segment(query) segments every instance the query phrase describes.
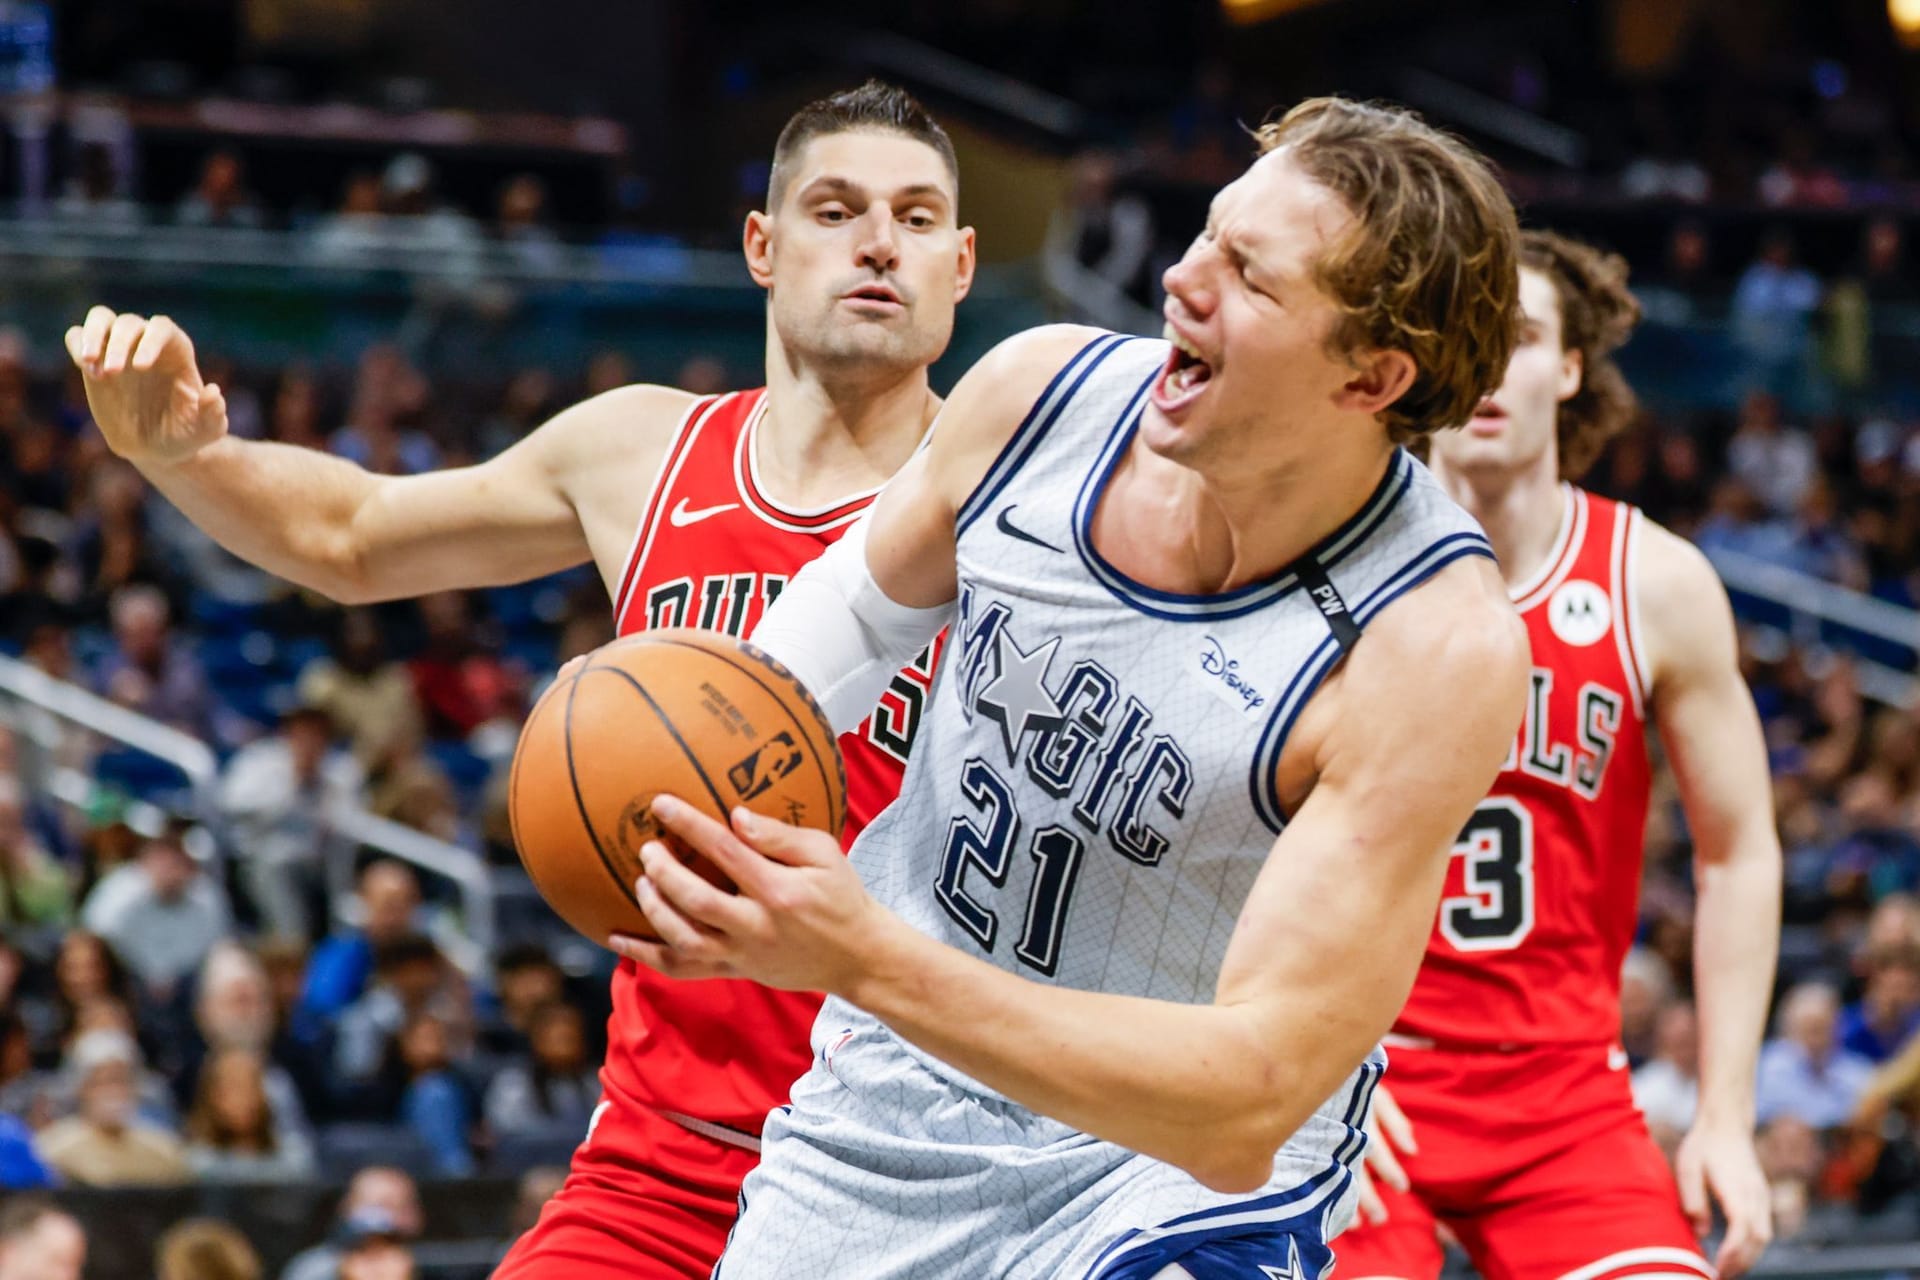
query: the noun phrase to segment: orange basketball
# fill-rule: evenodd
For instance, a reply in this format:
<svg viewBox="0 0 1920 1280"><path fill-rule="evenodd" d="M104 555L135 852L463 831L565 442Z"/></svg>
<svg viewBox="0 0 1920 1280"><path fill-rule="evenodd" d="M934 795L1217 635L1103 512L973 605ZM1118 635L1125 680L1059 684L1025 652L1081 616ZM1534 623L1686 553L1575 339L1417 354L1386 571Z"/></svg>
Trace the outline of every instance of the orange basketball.
<svg viewBox="0 0 1920 1280"><path fill-rule="evenodd" d="M716 633L676 627L623 638L596 650L581 667L558 678L535 705L522 731L512 766L509 802L512 831L525 869L549 905L579 932L601 944L615 931L654 936L632 895L643 843L662 834L650 810L654 797L664 792L704 809L722 822L737 804L777 819L839 834L845 814L845 766L825 714L804 687L780 664L750 644ZM716 884L732 888L718 868L688 852L691 865Z"/></svg>

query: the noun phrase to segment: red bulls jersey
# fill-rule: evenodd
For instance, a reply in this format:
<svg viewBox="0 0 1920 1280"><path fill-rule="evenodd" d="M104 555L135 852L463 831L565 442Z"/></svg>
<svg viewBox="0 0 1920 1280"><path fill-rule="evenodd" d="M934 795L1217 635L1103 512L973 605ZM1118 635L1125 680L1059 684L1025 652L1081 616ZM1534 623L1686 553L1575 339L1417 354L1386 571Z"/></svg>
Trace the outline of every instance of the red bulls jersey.
<svg viewBox="0 0 1920 1280"><path fill-rule="evenodd" d="M1628 570L1644 518L1633 508L1565 485L1566 512L1558 545L1539 575L1512 591L1532 641L1532 678L1527 712L1501 774L1455 844L1439 914L1415 988L1394 1032L1444 1043L1509 1047L1564 1043L1610 1043L1618 1038L1620 969L1635 930L1650 782L1646 671Z"/></svg>
<svg viewBox="0 0 1920 1280"><path fill-rule="evenodd" d="M822 510L794 511L770 498L757 482L754 439L765 412L765 389L701 399L687 412L666 454L623 573L613 610L620 635L657 627L694 626L745 636L795 573L840 537L869 505L874 493L855 495ZM613 980L613 1013L603 1083L610 1096L756 1136L769 1109L783 1102L810 1062L809 1036L821 996L777 991L743 980L673 981L623 959ZM931 683L933 655L929 652L897 676L871 719L840 739L848 778L846 845L898 794L909 748Z"/></svg>

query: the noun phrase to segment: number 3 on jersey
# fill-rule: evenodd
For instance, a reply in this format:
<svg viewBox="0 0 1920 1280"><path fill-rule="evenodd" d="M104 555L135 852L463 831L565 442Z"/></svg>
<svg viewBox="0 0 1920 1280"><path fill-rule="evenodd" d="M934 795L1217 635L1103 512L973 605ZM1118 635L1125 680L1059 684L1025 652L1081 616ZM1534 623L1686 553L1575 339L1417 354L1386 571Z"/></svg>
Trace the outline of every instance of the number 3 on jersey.
<svg viewBox="0 0 1920 1280"><path fill-rule="evenodd" d="M1532 931L1535 915L1534 845L1532 816L1522 804L1510 798L1498 797L1486 799L1467 822L1451 853L1462 860L1463 893L1442 899L1439 915L1439 929L1457 951L1468 952L1509 950L1518 946Z"/></svg>

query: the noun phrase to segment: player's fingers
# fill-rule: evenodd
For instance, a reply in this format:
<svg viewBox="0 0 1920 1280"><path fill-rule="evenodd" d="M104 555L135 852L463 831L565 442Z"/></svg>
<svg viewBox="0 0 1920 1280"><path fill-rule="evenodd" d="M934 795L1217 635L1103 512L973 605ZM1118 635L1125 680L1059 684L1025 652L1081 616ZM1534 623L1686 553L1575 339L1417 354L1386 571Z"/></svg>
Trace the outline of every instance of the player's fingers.
<svg viewBox="0 0 1920 1280"><path fill-rule="evenodd" d="M1728 1219L1728 1228L1716 1258L1716 1265L1723 1277L1738 1276L1751 1268L1763 1254L1773 1236L1771 1196L1763 1178L1755 1177L1741 1194L1721 1197Z"/></svg>
<svg viewBox="0 0 1920 1280"><path fill-rule="evenodd" d="M723 934L736 934L749 930L764 913L751 901L723 891L682 863L659 841L649 841L641 849L641 863L645 875L642 883L652 884L674 909L698 925L704 925Z"/></svg>
<svg viewBox="0 0 1920 1280"><path fill-rule="evenodd" d="M1369 1141L1366 1150L1365 1162L1372 1176L1401 1192L1410 1191L1410 1180L1389 1142Z"/></svg>
<svg viewBox="0 0 1920 1280"><path fill-rule="evenodd" d="M608 940L609 947L621 956L670 977L689 979L720 976L726 976L726 972L704 964L694 962L663 943L639 938L632 935L615 933Z"/></svg>
<svg viewBox="0 0 1920 1280"><path fill-rule="evenodd" d="M151 370L171 343L185 341L185 335L167 316L154 316L148 320L129 357L129 368L139 372Z"/></svg>
<svg viewBox="0 0 1920 1280"><path fill-rule="evenodd" d="M1711 1210L1708 1201L1703 1163L1690 1144L1683 1144L1675 1160L1675 1176L1683 1212L1690 1222L1697 1235L1705 1236L1712 1226Z"/></svg>
<svg viewBox="0 0 1920 1280"><path fill-rule="evenodd" d="M76 365L83 365L84 331L79 325L68 327L64 336L65 347L70 357Z"/></svg>
<svg viewBox="0 0 1920 1280"><path fill-rule="evenodd" d="M773 860L793 866L830 865L832 859L840 856L839 843L833 841L828 849L821 849L820 831L799 827L758 814L737 805L730 814L735 831L755 849Z"/></svg>
<svg viewBox="0 0 1920 1280"><path fill-rule="evenodd" d="M117 317L115 312L104 306L96 305L90 309L83 322L81 359L86 362L97 363L103 355L107 338Z"/></svg>
<svg viewBox="0 0 1920 1280"><path fill-rule="evenodd" d="M1385 1223L1389 1216L1384 1202L1370 1177L1362 1176L1359 1187L1358 1214L1363 1223L1369 1225L1379 1225Z"/></svg>
<svg viewBox="0 0 1920 1280"><path fill-rule="evenodd" d="M1411 1122L1389 1091L1383 1086L1377 1089L1373 1101L1373 1112L1378 1120L1381 1131L1393 1148L1410 1154L1418 1154L1418 1147Z"/></svg>
<svg viewBox="0 0 1920 1280"><path fill-rule="evenodd" d="M714 933L690 920L675 907L649 878L643 877L636 883L635 900L661 941L685 959L693 962L718 963L723 961L720 941Z"/></svg>
<svg viewBox="0 0 1920 1280"><path fill-rule="evenodd" d="M691 805L672 796L658 795L652 802L652 812L663 828L678 836L697 852L710 859L748 895L757 899L764 893L768 883L769 861L736 838L729 828Z"/></svg>
<svg viewBox="0 0 1920 1280"><path fill-rule="evenodd" d="M100 362L101 372L111 374L124 370L132 350L146 328L143 319L136 315L120 315L115 320L109 333L104 354Z"/></svg>

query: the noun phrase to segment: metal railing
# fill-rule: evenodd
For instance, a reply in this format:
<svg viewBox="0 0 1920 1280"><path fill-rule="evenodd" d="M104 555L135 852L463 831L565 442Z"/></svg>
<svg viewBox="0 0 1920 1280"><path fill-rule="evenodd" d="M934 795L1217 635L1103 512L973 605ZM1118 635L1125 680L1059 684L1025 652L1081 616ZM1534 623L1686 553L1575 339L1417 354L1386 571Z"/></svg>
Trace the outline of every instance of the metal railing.
<svg viewBox="0 0 1920 1280"><path fill-rule="evenodd" d="M1861 692L1881 703L1906 708L1920 702L1920 683L1913 674L1920 657L1920 613L1741 553L1714 551L1706 553L1731 594L1736 612L1745 621L1804 647L1847 650L1854 658Z"/></svg>
<svg viewBox="0 0 1920 1280"><path fill-rule="evenodd" d="M14 658L0 654L0 719L12 724L38 751L40 759L27 761L27 786L72 808L85 809L96 789L89 775L66 757L68 729L77 728L142 752L178 769L187 781L188 811L209 829L220 854L231 854L218 804L219 763L213 751L197 738L130 710ZM467 973L483 972L495 941L495 904L491 878L484 860L471 851L357 808L329 814L330 835L325 871L331 910L336 917L353 924L352 865L355 848L368 848L454 884L460 899L460 930L438 919L432 931L450 959ZM128 824L148 835L158 831L158 810L131 810Z"/></svg>

